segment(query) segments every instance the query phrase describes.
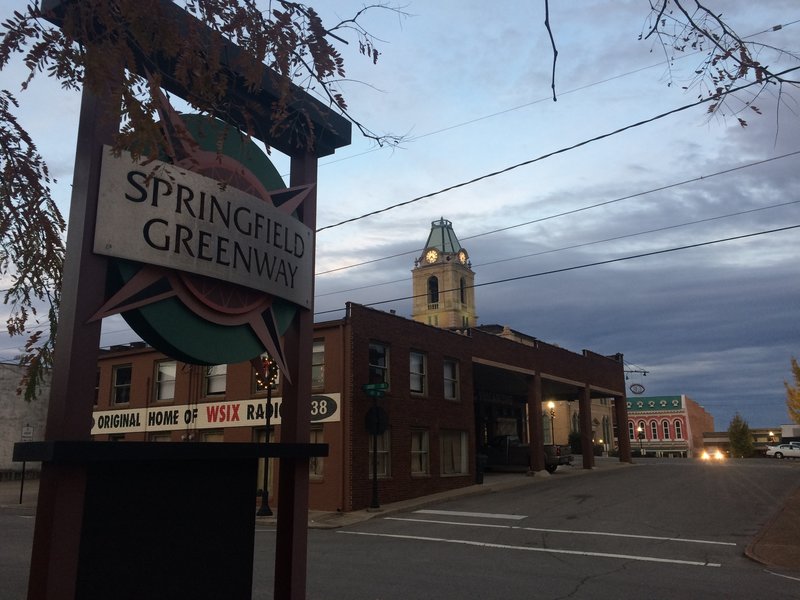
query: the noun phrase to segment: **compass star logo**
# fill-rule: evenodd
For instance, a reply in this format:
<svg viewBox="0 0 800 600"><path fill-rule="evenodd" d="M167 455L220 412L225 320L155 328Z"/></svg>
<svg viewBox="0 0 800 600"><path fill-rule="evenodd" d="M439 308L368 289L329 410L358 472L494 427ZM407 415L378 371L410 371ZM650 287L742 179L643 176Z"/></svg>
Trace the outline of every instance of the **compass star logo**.
<svg viewBox="0 0 800 600"><path fill-rule="evenodd" d="M258 146L235 129L219 120L198 115L178 115L159 92L161 121L175 172L186 171L215 180L219 189L246 194L251 208L238 208L234 214L256 215L246 226L249 234L270 236L270 243L280 247L287 259L261 254L253 258L254 249L247 256L242 250L235 256L250 269L251 260L261 281L254 279L251 286L232 282L226 265L232 265L233 247L227 238L221 238L214 252L208 236L195 235L194 255L188 241L195 234L189 226L179 224L171 237L165 233L153 234L166 220L157 218L148 220L143 237L151 247L163 251L160 265L132 260L130 254L114 254L116 241L112 236L99 251L110 255L108 279L109 297L91 320L120 314L138 335L158 350L187 363L209 365L240 362L268 352L289 381L281 338L298 309L295 303L264 291L264 276L295 286L295 280L312 274L301 273L287 260L310 250L297 232L291 237L287 228L252 209L254 198L289 222L300 223L292 216L308 196L314 185L286 188L278 172ZM193 201L205 212L207 196L196 198L173 180L172 170L164 175L142 177L148 166L142 166L139 171L128 171L128 183L143 194L141 199L130 193L120 196L139 206L157 206L160 185L161 199L171 199L175 213L195 212ZM212 276L173 266L170 261L179 262L181 251L195 260L216 258L216 270ZM209 194L209 211L223 204ZM97 231L105 224L99 207ZM98 252L98 237L96 233L95 248ZM153 241L159 234L161 242Z"/></svg>

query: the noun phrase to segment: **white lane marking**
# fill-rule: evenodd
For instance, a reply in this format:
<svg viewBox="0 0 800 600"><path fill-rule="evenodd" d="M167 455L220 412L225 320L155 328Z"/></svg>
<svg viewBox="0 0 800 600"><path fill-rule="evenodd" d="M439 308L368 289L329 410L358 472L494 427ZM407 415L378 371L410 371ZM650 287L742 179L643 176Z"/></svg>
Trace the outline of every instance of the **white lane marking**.
<svg viewBox="0 0 800 600"><path fill-rule="evenodd" d="M501 528L540 532L603 536L677 542L731 546L736 546L737 543L708 540L641 535L604 532L586 531L527 527L508 525L487 524L436 520L393 517L386 517L385 520L390 520L431 523L461 526Z"/></svg>
<svg viewBox="0 0 800 600"><path fill-rule="evenodd" d="M721 563L717 563L652 557L637 555L628 555L613 553L607 553L521 546L464 540L393 534L388 534L339 530L337 533L344 534L423 541L468 545L486 548L517 550L555 554L562 554L638 561L664 563L691 566L714 567L722 567Z"/></svg>
<svg viewBox="0 0 800 600"><path fill-rule="evenodd" d="M766 573L780 577L785 578L796 581L800 581L800 578L790 576L774 572L767 569L764 569Z"/></svg>
<svg viewBox="0 0 800 600"><path fill-rule="evenodd" d="M524 515L500 514L496 513L469 512L457 511L432 510L418 510L413 513L420 514L447 515L469 517L477 517L497 519L520 520L528 518Z"/></svg>

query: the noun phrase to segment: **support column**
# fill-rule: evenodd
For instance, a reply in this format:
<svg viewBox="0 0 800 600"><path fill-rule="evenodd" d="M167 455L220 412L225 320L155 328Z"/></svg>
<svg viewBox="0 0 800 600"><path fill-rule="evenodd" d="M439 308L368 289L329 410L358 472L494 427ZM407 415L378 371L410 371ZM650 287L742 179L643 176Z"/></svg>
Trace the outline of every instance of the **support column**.
<svg viewBox="0 0 800 600"><path fill-rule="evenodd" d="M626 396L614 396L614 405L615 409L614 414L617 424L618 442L619 458L620 462L625 462L632 463L631 445L628 433L628 425L627 402Z"/></svg>
<svg viewBox="0 0 800 600"><path fill-rule="evenodd" d="M590 469L594 467L594 459L592 433L591 396L590 386L586 384L581 395L579 401L581 443L584 469Z"/></svg>
<svg viewBox="0 0 800 600"><path fill-rule="evenodd" d="M309 492L308 458L280 458L277 515L274 596L275 600L304 600L306 595L308 514ZM281 442L296 443L308 443L310 437L311 365L313 338L313 281L311 306L306 310L300 309L285 335L285 354L293 382L284 382L282 410ZM317 177L317 159L311 153L292 156L290 182L291 187L307 184L315 184ZM300 220L314 232L316 228L316 186L309 193L299 211ZM315 262L312 257L312 273Z"/></svg>
<svg viewBox="0 0 800 600"><path fill-rule="evenodd" d="M528 415L528 424L530 456L529 469L533 472L543 471L545 468L543 434L542 401L542 390L541 375L537 372L534 376L527 379L528 388L527 393Z"/></svg>
<svg viewBox="0 0 800 600"><path fill-rule="evenodd" d="M82 96L65 259L51 389L45 432L45 441L74 441L90 439L101 325L101 321L89 322L90 317L104 302L107 259L93 253L93 245L103 144L111 144L119 126L119 116L110 107L119 105L119 87L113 84L122 77L112 72L106 75L109 86L97 94L84 85ZM88 466L43 462L41 472L27 598L74 598L76 593L79 552Z"/></svg>

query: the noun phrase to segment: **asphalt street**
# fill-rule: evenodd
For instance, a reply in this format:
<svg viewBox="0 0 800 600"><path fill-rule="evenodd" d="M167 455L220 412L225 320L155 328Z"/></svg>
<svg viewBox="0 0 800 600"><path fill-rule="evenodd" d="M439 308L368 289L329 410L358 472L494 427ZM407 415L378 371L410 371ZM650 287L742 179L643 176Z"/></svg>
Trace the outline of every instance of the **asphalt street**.
<svg viewBox="0 0 800 600"><path fill-rule="evenodd" d="M560 468L552 477L528 477L516 474L488 475L485 484L450 494L382 507L383 511L340 514L310 513L308 587L309 599L478 598L800 598L799 514L792 507L800 508L800 461L747 460L711 465L689 460L648 460L633 466L603 461L593 470ZM4 533L0 559L0 598L24 598L32 534L36 483L27 483L22 506L18 504L19 482L0 485L0 521ZM258 519L256 531L253 598L272 598L274 554L274 519ZM775 556L787 559L788 564L776 564Z"/></svg>

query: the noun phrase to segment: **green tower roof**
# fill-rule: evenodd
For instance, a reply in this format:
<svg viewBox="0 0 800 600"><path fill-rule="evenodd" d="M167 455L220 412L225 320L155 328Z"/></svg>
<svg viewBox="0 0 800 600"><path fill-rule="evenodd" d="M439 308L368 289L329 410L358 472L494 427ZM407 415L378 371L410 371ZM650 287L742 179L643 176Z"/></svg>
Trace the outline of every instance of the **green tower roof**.
<svg viewBox="0 0 800 600"><path fill-rule="evenodd" d="M452 228L452 222L441 217L440 219L431 223L431 230L425 248L434 248L446 254L456 254L462 248L458 239Z"/></svg>

